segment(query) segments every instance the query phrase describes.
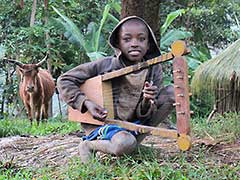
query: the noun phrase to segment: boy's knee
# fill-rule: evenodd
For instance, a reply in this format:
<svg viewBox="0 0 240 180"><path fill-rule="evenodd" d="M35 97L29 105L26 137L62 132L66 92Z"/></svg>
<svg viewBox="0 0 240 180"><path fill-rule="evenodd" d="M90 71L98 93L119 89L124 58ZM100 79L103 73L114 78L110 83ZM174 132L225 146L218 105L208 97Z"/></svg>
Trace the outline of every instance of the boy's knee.
<svg viewBox="0 0 240 180"><path fill-rule="evenodd" d="M134 151L135 147L136 149L137 142L136 138L130 133L126 131L121 131L114 135L111 140L114 145L114 154L118 156L125 154L128 154Z"/></svg>

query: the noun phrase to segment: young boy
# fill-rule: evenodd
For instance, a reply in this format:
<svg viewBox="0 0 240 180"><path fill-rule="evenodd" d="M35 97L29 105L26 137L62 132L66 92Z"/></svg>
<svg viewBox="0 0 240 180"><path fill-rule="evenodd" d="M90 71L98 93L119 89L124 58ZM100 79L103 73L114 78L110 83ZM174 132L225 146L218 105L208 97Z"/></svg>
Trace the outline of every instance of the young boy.
<svg viewBox="0 0 240 180"><path fill-rule="evenodd" d="M89 111L94 118L103 121L107 118L107 110L91 101L80 91L79 87L89 78L142 62L155 57L160 56L160 51L157 45L154 34L148 24L141 18L134 16L130 16L120 21L111 34L109 39L111 47L115 49L115 55L113 56L80 65L60 76L57 84L59 91L63 99L72 107L82 112ZM152 126L156 126L165 119L169 115L173 108L174 98L174 91L172 86L163 87L162 80L162 69L160 64L158 64L146 69L117 78L112 80L114 111L115 119L132 122L138 121L138 123ZM86 133L85 141L82 142L79 147L79 154L81 159L84 163L88 161L92 151L99 151L116 155L130 154L143 139L146 135L139 135L114 125L98 126L82 123L82 127Z"/></svg>

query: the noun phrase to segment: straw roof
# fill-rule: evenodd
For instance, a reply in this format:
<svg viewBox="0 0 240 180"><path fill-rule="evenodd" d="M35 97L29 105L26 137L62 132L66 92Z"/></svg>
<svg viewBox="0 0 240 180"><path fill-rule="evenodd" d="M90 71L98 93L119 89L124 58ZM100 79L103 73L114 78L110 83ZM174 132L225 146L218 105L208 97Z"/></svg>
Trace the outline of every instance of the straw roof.
<svg viewBox="0 0 240 180"><path fill-rule="evenodd" d="M233 83L234 85L234 89L236 90L240 90L240 39L239 39L218 55L212 59L202 64L196 69L191 85L191 91L196 95L200 95L203 93L207 92L214 93L214 91L219 89L220 88L226 90L231 90L231 87Z"/></svg>

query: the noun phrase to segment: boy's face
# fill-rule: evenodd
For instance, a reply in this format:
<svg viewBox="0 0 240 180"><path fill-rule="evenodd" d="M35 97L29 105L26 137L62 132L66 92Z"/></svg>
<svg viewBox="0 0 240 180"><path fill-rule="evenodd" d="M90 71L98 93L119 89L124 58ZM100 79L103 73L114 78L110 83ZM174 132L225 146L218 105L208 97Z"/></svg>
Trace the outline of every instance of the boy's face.
<svg viewBox="0 0 240 180"><path fill-rule="evenodd" d="M148 35L149 33L147 28L145 24L139 20L135 19L133 19L126 22L120 27L119 34L119 48L122 52L125 57L129 60L131 64L134 64L140 62L143 58L149 48L149 40Z"/></svg>

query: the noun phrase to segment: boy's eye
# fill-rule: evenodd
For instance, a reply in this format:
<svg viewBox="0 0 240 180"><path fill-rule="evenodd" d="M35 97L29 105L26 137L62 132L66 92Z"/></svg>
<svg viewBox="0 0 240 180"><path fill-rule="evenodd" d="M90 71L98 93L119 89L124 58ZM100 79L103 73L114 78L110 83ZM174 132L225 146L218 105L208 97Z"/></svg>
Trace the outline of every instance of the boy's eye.
<svg viewBox="0 0 240 180"><path fill-rule="evenodd" d="M129 42L130 40L130 38L128 37L126 37L122 39L126 42Z"/></svg>
<svg viewBox="0 0 240 180"><path fill-rule="evenodd" d="M142 41L146 40L146 38L144 37L140 37L139 40Z"/></svg>

